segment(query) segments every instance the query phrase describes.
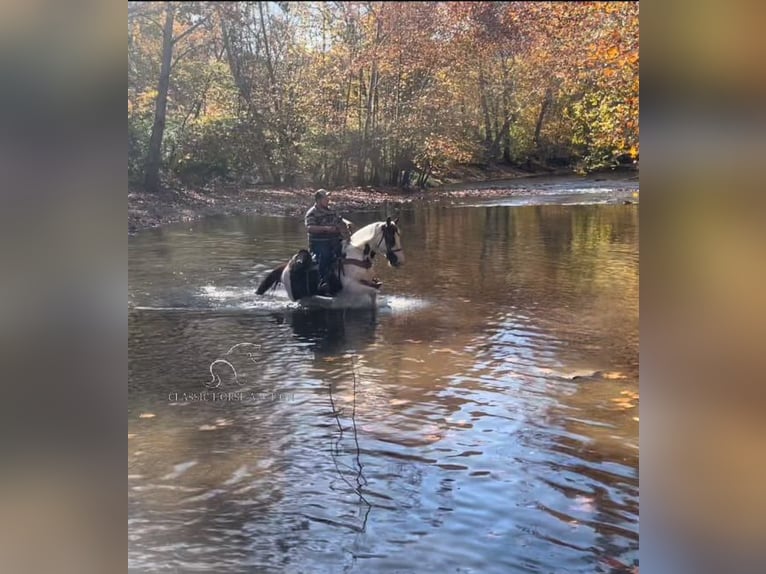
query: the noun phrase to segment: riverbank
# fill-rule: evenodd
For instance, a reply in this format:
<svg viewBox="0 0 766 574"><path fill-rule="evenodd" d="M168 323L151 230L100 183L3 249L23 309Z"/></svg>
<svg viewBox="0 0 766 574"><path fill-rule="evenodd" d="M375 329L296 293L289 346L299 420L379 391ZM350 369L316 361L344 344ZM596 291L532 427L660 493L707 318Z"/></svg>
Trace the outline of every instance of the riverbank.
<svg viewBox="0 0 766 574"><path fill-rule="evenodd" d="M245 214L291 216L302 216L312 203L315 188L231 187L221 187L208 190L171 189L159 195L147 193L139 189L128 189L128 233L134 233L140 230L166 224L193 220L212 215L241 215ZM407 191L390 187L349 187L332 191L333 205L338 211L347 212L366 209L384 204L402 205L415 201L427 199L435 200L472 198L483 199L543 193L551 181L571 180L574 184L607 181L617 184L637 180L639 172L610 172L580 177L567 172L553 173L549 172L532 174L510 168L487 170L466 168L453 179L444 179L444 185L433 188Z"/></svg>

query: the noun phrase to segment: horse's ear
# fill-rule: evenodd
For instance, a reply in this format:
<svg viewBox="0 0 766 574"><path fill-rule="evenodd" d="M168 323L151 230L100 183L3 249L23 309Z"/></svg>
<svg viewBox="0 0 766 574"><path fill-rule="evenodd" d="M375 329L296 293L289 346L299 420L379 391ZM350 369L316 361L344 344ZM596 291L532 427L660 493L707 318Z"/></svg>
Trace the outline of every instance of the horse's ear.
<svg viewBox="0 0 766 574"><path fill-rule="evenodd" d="M399 219L399 217L396 217L393 222L396 225L398 225Z"/></svg>
<svg viewBox="0 0 766 574"><path fill-rule="evenodd" d="M392 221L390 216L389 215L386 219L386 225L389 226L390 226L391 222Z"/></svg>

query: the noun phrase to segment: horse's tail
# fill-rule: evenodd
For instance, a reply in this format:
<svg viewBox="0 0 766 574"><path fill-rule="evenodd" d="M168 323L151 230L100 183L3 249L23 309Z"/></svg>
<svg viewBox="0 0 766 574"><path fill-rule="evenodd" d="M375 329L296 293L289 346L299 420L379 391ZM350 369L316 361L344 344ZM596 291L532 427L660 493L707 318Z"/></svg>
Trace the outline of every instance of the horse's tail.
<svg viewBox="0 0 766 574"><path fill-rule="evenodd" d="M268 290L277 286L281 281L281 276L287 264L283 264L270 272L259 285L256 292L258 295L262 295Z"/></svg>

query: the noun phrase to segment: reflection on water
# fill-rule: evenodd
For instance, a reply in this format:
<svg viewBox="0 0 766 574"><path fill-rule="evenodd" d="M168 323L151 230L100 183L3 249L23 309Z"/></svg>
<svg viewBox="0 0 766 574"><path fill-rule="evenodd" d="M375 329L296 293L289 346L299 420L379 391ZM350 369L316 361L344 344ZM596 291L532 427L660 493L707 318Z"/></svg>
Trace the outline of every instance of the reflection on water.
<svg viewBox="0 0 766 574"><path fill-rule="evenodd" d="M298 309L278 293L258 301L252 292L264 273L294 252L305 241L301 221L287 218L217 218L139 234L130 239L129 388L129 567L138 571L349 571L582 572L630 570L638 554L638 208L620 205L447 207L416 205L400 215L407 265L399 270L379 268L389 303L378 312ZM383 213L360 213L350 218L361 225L380 218Z"/></svg>

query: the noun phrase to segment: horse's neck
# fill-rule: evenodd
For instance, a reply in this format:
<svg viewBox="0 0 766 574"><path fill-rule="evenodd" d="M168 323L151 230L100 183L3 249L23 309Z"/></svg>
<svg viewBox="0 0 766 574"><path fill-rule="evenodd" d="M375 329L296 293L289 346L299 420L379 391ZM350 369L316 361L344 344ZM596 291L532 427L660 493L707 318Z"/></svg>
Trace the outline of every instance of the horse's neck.
<svg viewBox="0 0 766 574"><path fill-rule="evenodd" d="M382 235L380 231L380 225L377 223L372 223L362 228L351 236L350 245L357 249L364 249L365 244L369 244L373 250L377 250L378 244L382 239Z"/></svg>
<svg viewBox="0 0 766 574"><path fill-rule="evenodd" d="M343 253L346 258L353 259L361 259L363 255L363 249L356 247L351 243L346 243L344 248Z"/></svg>

